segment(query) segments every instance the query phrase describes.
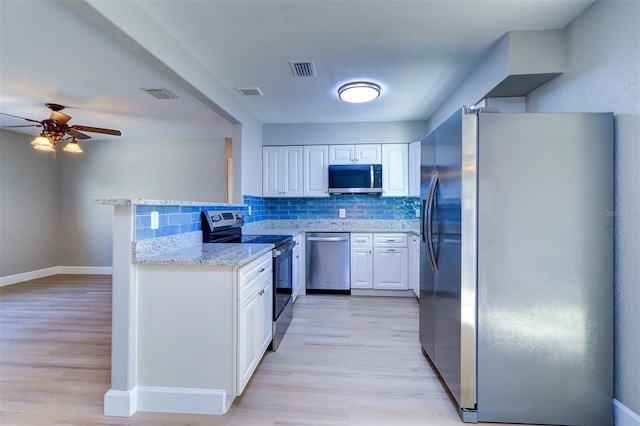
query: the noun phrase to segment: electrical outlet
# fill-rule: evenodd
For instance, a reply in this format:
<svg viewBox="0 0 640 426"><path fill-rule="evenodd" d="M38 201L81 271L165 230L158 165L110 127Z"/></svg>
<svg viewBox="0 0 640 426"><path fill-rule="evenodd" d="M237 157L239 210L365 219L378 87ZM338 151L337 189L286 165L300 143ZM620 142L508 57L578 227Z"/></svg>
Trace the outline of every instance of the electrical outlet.
<svg viewBox="0 0 640 426"><path fill-rule="evenodd" d="M419 218L420 216L420 209L416 209L415 212L416 217Z"/></svg>
<svg viewBox="0 0 640 426"><path fill-rule="evenodd" d="M345 218L346 216L346 210L344 209L339 209L339 217L341 218Z"/></svg>
<svg viewBox="0 0 640 426"><path fill-rule="evenodd" d="M159 228L159 212L155 211L152 211L151 214L151 229L154 230Z"/></svg>
<svg viewBox="0 0 640 426"><path fill-rule="evenodd" d="M250 206L248 206L248 215L252 215L252 207Z"/></svg>

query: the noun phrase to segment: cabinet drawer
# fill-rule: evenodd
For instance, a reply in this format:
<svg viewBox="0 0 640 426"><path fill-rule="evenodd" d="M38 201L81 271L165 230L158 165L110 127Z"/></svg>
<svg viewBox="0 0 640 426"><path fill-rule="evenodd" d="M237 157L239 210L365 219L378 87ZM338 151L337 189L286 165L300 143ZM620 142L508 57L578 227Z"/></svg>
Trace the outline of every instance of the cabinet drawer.
<svg viewBox="0 0 640 426"><path fill-rule="evenodd" d="M374 236L374 247L407 247L407 234L403 233L375 233Z"/></svg>
<svg viewBox="0 0 640 426"><path fill-rule="evenodd" d="M244 292L259 283L261 283L272 274L272 256L270 251L264 255L250 263L238 269L238 297L240 298Z"/></svg>
<svg viewBox="0 0 640 426"><path fill-rule="evenodd" d="M351 233L351 247L371 247L373 243L373 234L367 233Z"/></svg>

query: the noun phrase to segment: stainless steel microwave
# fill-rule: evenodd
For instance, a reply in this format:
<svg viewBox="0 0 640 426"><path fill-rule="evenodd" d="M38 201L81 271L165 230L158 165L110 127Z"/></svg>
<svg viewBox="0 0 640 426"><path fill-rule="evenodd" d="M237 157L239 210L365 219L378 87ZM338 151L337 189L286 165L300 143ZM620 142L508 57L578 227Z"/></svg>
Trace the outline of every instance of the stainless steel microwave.
<svg viewBox="0 0 640 426"><path fill-rule="evenodd" d="M336 194L382 194L382 166L378 164L358 165L329 165L329 193Z"/></svg>

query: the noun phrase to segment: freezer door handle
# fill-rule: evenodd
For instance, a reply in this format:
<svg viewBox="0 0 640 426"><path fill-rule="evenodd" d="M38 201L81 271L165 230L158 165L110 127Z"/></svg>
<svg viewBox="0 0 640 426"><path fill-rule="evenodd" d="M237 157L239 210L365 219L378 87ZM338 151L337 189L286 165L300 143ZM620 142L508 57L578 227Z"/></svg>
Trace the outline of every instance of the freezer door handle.
<svg viewBox="0 0 640 426"><path fill-rule="evenodd" d="M432 233L433 211L436 189L438 182L438 172L436 171L432 176L431 182L429 188L429 192L427 197L426 214L425 222L424 226L426 227L426 243L432 271L437 271L437 264L433 244Z"/></svg>

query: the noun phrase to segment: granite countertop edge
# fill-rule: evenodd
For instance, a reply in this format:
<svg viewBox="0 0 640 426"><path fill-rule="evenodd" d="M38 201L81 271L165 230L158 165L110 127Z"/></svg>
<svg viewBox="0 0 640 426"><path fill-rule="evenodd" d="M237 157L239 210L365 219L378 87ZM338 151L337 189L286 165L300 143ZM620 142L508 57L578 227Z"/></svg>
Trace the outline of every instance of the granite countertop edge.
<svg viewBox="0 0 640 426"><path fill-rule="evenodd" d="M239 267L268 252L273 249L274 244L216 244L202 243L202 231L196 231L187 233L167 236L132 242L132 263L138 265L165 265L188 266L222 266Z"/></svg>

